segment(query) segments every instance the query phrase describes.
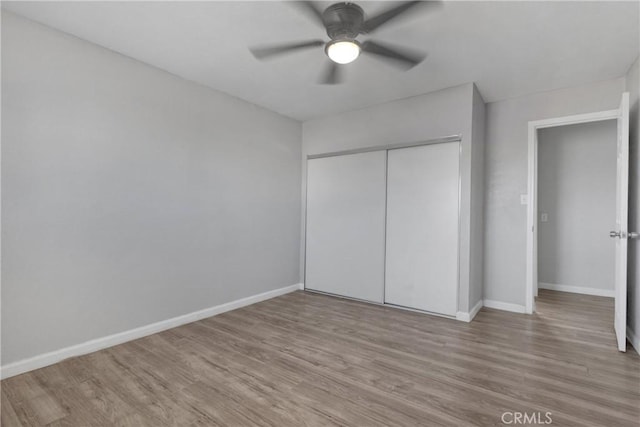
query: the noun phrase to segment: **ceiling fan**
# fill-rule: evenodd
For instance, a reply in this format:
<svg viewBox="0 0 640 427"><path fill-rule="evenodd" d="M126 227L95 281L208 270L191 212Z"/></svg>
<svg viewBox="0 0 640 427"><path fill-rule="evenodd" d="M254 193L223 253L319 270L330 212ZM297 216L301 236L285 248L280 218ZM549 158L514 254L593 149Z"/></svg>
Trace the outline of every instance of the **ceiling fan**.
<svg viewBox="0 0 640 427"><path fill-rule="evenodd" d="M292 3L325 28L330 41L326 42L320 39L295 42L277 45L253 47L249 49L255 57L261 60L310 48L324 46L324 51L331 61L319 82L326 84L335 84L340 82L340 66L355 61L361 53L374 55L379 58L390 62L403 68L408 69L420 63L426 58L425 54L412 50L384 44L371 40L360 41L356 38L362 34L371 34L395 18L418 6L437 6L441 3L437 1L411 1L398 3L389 9L371 17L366 18L362 8L355 3L347 2L332 4L323 11L313 1L297 1Z"/></svg>

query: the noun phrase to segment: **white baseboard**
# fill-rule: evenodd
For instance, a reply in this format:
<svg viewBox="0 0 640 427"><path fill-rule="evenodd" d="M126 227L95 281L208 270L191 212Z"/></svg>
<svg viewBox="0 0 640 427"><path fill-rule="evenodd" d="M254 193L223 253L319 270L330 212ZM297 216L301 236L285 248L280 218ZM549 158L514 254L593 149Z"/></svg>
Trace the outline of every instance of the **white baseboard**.
<svg viewBox="0 0 640 427"><path fill-rule="evenodd" d="M485 307L490 308L507 311L518 313L525 313L525 306L517 304L509 303L498 301L484 299L483 303Z"/></svg>
<svg viewBox="0 0 640 427"><path fill-rule="evenodd" d="M640 339L628 325L626 328L626 337L638 354L640 354Z"/></svg>
<svg viewBox="0 0 640 427"><path fill-rule="evenodd" d="M538 288L558 291L590 295L608 297L615 297L615 291L613 290L601 289L585 287L573 286L557 284L538 282Z"/></svg>
<svg viewBox="0 0 640 427"><path fill-rule="evenodd" d="M303 284L295 284L233 301L158 322L68 347L18 361L0 367L0 378L5 379L23 373L57 363L65 359L90 353L120 344L189 323L246 306L292 292L303 288Z"/></svg>
<svg viewBox="0 0 640 427"><path fill-rule="evenodd" d="M483 300L479 300L474 306L470 311L471 312L457 312L456 317L456 319L462 321L467 322L471 322L483 305Z"/></svg>

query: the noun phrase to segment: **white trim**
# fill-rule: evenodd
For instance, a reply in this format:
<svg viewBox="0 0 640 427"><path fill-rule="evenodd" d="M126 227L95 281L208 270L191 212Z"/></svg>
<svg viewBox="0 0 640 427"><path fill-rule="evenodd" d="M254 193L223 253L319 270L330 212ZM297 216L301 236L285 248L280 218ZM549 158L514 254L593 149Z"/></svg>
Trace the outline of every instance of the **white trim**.
<svg viewBox="0 0 640 427"><path fill-rule="evenodd" d="M626 335L628 340L632 345L638 354L640 354L640 339L629 326L627 326L626 331Z"/></svg>
<svg viewBox="0 0 640 427"><path fill-rule="evenodd" d="M484 307L518 313L525 313L525 306L517 304L509 303L498 301L485 299L483 302Z"/></svg>
<svg viewBox="0 0 640 427"><path fill-rule="evenodd" d="M11 363L0 368L0 378L4 379L10 377L57 363L67 358L79 356L150 335L169 329L236 309L279 296L302 289L302 284L296 284L280 288L197 311L133 329L82 343Z"/></svg>
<svg viewBox="0 0 640 427"><path fill-rule="evenodd" d="M619 109L590 113L532 121L528 122L528 183L527 224L526 233L527 237L526 256L525 313L532 314L535 308L534 286L537 282L537 168L537 129L607 120L613 120L618 118L620 114Z"/></svg>
<svg viewBox="0 0 640 427"><path fill-rule="evenodd" d="M470 311L471 312L457 312L456 316L456 320L467 322L471 322L483 306L483 302L484 301L480 300L474 306Z"/></svg>
<svg viewBox="0 0 640 427"><path fill-rule="evenodd" d="M528 178L527 223L526 270L525 312L528 314L533 314L534 295L534 285L537 281L537 252L536 248L537 242L536 234L533 229L537 224L537 197L534 197L537 192L536 184L537 166L537 128L530 122L528 126Z"/></svg>
<svg viewBox="0 0 640 427"><path fill-rule="evenodd" d="M545 289L557 291L566 292L589 295L600 296L605 297L609 297L613 298L615 295L615 291L612 289L602 289L586 287L557 284L539 282L537 286L541 289Z"/></svg>
<svg viewBox="0 0 640 427"><path fill-rule="evenodd" d="M567 116L546 119L531 121L529 123L530 127L532 125L537 129L560 126L584 123L616 119L619 117L619 109L613 109L611 110L601 111L597 112Z"/></svg>

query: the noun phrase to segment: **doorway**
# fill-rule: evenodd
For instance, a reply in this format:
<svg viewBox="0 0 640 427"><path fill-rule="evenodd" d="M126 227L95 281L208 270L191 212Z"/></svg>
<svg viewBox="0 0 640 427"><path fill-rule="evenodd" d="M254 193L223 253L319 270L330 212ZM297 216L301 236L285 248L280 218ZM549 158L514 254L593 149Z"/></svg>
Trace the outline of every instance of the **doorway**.
<svg viewBox="0 0 640 427"><path fill-rule="evenodd" d="M628 233L627 227L628 201L629 123L629 93L623 93L619 109L529 122L528 133L528 164L527 231L527 252L525 310L529 315L535 311L535 296L538 290L539 277L539 247L538 236L543 213L547 213L544 219L549 222L548 212L539 211L540 160L539 139L541 130L548 128L550 133L566 133L567 126L612 121L616 123L616 136L615 201L613 205L615 212L615 227L610 232L610 237L614 239L614 290L614 327L616 335L617 346L620 351L626 351L626 314L627 280L626 274L627 260L627 238L635 237L636 233ZM566 127L563 129L553 131L553 128ZM590 230L581 229L583 233ZM571 286L564 284L554 284L559 285ZM590 202L589 207L595 202Z"/></svg>
<svg viewBox="0 0 640 427"><path fill-rule="evenodd" d="M616 158L617 126L616 119L593 122L551 127L538 130L538 175L537 210L538 220L537 237L538 279L536 285L542 289L614 298L615 262L615 242L609 236L610 230L615 230L616 200Z"/></svg>

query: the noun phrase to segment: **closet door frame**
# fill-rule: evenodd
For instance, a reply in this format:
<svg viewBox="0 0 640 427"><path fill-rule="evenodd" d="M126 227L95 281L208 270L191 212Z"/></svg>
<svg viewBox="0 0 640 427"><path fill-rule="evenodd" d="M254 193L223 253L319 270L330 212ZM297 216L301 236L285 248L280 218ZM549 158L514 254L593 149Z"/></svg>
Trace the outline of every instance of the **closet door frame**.
<svg viewBox="0 0 640 427"><path fill-rule="evenodd" d="M460 286L460 251L461 229L462 177L462 135L453 135L445 137L415 142L401 143L374 146L309 155L306 156L306 160L338 156L376 151L385 151L388 165L388 152L389 150L437 144L450 143L458 143L459 147L458 154L458 160L459 164L458 173L458 219L457 248L457 268L456 301L459 310ZM304 289L311 292L324 293L322 292L306 288L307 260L306 261L307 250L307 220L308 212L307 208L308 204L308 166L305 178L305 203L304 228L305 232L304 245ZM382 305L399 309L414 311L447 318L456 318L456 316L452 316L416 309L384 303L380 304L372 302L367 303ZM383 288L383 296L386 289L386 281ZM386 241L386 218L384 232ZM344 298L353 299L345 296L333 295ZM385 270L386 268L386 250L385 252ZM385 202L385 219L386 217L386 200ZM386 194L387 190L385 187L385 200L387 196Z"/></svg>

